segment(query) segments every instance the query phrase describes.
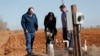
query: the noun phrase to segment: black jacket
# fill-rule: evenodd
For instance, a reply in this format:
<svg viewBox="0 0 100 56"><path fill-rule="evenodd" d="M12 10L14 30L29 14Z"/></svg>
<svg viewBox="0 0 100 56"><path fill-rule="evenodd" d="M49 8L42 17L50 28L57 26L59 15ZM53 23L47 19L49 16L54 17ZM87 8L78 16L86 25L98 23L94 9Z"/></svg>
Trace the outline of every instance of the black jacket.
<svg viewBox="0 0 100 56"><path fill-rule="evenodd" d="M54 17L51 22L47 16L46 16L44 20L45 32L47 28L51 31L54 31L55 36L57 34L56 23L56 18Z"/></svg>

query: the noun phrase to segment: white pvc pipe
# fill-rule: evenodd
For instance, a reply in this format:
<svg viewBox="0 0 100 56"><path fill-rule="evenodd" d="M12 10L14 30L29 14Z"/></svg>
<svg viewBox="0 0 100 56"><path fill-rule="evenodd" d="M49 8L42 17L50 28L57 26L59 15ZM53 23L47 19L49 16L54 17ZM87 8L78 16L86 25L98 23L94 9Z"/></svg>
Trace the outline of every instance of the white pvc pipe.
<svg viewBox="0 0 100 56"><path fill-rule="evenodd" d="M48 55L51 56L55 56L54 51L54 47L52 43L48 44Z"/></svg>

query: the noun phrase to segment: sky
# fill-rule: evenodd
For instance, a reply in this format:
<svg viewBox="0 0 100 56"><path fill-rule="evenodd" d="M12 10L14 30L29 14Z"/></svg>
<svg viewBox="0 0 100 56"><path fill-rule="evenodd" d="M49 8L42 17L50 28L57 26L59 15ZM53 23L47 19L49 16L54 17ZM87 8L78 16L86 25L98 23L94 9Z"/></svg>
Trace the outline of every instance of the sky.
<svg viewBox="0 0 100 56"><path fill-rule="evenodd" d="M20 21L21 23L21 18L24 13L26 13L28 8L30 7L34 7L35 11L35 13L37 16L39 25L39 29L44 28L44 25L43 24L45 15L47 15L49 11L50 12L54 12L55 15L57 19L57 28L61 28L62 27L61 20L61 10L60 12L59 7L62 3L61 0L0 0L0 18L2 18L6 23L7 21L8 28L12 29L10 30L22 29L21 25ZM64 0L64 2L67 7L69 12L71 11L71 6L72 4L76 4L78 8L77 7L78 11L83 12L84 16L85 17L84 22L82 26L85 27L100 25L100 10L99 12L100 8L100 0Z"/></svg>

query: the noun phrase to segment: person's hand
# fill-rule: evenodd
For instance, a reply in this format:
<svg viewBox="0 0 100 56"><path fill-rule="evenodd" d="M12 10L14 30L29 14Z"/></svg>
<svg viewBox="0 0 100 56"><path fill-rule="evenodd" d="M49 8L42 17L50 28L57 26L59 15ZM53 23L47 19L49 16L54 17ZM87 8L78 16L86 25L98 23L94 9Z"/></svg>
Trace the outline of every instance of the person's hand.
<svg viewBox="0 0 100 56"><path fill-rule="evenodd" d="M27 33L28 31L29 30L24 31Z"/></svg>
<svg viewBox="0 0 100 56"><path fill-rule="evenodd" d="M50 33L50 37L51 36L54 34Z"/></svg>
<svg viewBox="0 0 100 56"><path fill-rule="evenodd" d="M46 28L46 32L47 31L50 29Z"/></svg>

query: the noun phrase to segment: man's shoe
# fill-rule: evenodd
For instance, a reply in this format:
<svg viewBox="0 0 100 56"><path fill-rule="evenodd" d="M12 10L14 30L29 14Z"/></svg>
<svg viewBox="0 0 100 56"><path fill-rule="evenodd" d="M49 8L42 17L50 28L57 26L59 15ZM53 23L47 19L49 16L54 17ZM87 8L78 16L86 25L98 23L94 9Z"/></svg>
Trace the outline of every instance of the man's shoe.
<svg viewBox="0 0 100 56"><path fill-rule="evenodd" d="M28 56L32 56L32 53L28 52L27 55Z"/></svg>
<svg viewBox="0 0 100 56"><path fill-rule="evenodd" d="M38 56L38 54L32 53L31 52L31 56Z"/></svg>
<svg viewBox="0 0 100 56"><path fill-rule="evenodd" d="M69 53L73 54L73 52L74 52L72 47L69 47L68 49Z"/></svg>

